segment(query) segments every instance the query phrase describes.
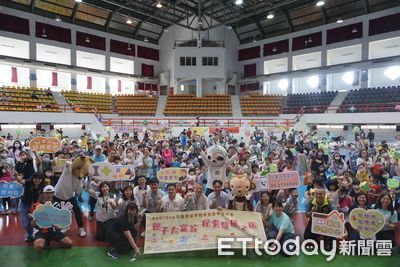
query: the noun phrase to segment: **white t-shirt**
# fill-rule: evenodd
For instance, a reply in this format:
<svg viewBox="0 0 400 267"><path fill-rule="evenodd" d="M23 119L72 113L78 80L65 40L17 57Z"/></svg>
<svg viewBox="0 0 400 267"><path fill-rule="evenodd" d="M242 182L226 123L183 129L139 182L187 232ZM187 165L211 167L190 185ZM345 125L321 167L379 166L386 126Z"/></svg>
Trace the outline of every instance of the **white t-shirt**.
<svg viewBox="0 0 400 267"><path fill-rule="evenodd" d="M162 199L162 203L163 211L166 212L171 212L184 211L186 207L185 204L184 199L180 196L177 194L173 200L170 199L168 195L165 195Z"/></svg>
<svg viewBox="0 0 400 267"><path fill-rule="evenodd" d="M145 189L140 189L139 185L134 187L134 194L135 198L137 198L139 202L140 206L138 207L141 208L143 207L143 194L145 191L149 191L151 189L149 185L146 185Z"/></svg>

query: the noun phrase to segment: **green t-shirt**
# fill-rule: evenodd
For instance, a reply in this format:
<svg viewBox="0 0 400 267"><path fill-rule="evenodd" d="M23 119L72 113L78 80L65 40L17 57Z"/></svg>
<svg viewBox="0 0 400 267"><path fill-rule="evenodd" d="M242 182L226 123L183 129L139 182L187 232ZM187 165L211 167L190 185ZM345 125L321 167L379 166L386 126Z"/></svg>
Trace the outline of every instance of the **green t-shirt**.
<svg viewBox="0 0 400 267"><path fill-rule="evenodd" d="M295 232L294 227L288 215L283 212L282 213L278 218L275 213L276 212L273 212L269 219L269 223L273 225L278 231L281 229L283 229L283 233L286 234L290 233L294 234Z"/></svg>

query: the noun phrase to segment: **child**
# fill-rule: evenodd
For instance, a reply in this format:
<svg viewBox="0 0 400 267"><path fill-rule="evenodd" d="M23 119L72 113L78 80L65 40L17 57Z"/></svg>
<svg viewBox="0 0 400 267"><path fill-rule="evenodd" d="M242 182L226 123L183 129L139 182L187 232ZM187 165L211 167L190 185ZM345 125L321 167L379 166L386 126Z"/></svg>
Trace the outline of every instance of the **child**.
<svg viewBox="0 0 400 267"><path fill-rule="evenodd" d="M327 181L326 170L325 166L324 164L320 164L319 167L316 177L323 180L324 182Z"/></svg>
<svg viewBox="0 0 400 267"><path fill-rule="evenodd" d="M190 168L188 174L185 179L182 180L182 184L189 190L194 190L195 180L195 170L192 168Z"/></svg>
<svg viewBox="0 0 400 267"><path fill-rule="evenodd" d="M285 167L282 172L295 171L293 164L293 161L291 160L286 160Z"/></svg>
<svg viewBox="0 0 400 267"><path fill-rule="evenodd" d="M370 176L370 183L368 195L368 201L369 205L375 204L380 195L381 190L381 186L379 182L379 176L375 174L374 174Z"/></svg>
<svg viewBox="0 0 400 267"><path fill-rule="evenodd" d="M10 172L5 164L1 166L0 167L0 182L4 182L11 183L12 181L11 173ZM3 212L2 210L1 215L11 214L11 201L10 197L6 197L8 198L2 198L3 208ZM7 210L7 206L8 204L8 208Z"/></svg>
<svg viewBox="0 0 400 267"><path fill-rule="evenodd" d="M369 184L370 183L370 179L368 177L368 173L367 169L364 164L359 164L357 167L356 180L357 180L361 183L365 182Z"/></svg>

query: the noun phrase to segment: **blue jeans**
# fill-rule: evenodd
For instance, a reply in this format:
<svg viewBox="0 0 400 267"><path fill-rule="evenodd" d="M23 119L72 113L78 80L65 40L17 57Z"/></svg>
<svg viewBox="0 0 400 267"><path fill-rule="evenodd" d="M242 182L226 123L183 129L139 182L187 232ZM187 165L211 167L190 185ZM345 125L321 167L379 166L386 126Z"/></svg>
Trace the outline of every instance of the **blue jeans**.
<svg viewBox="0 0 400 267"><path fill-rule="evenodd" d="M26 204L21 202L21 206L20 208L22 219L23 226L25 231L24 238L31 238L32 236L33 231L31 225L31 221L28 215L30 213L31 205Z"/></svg>

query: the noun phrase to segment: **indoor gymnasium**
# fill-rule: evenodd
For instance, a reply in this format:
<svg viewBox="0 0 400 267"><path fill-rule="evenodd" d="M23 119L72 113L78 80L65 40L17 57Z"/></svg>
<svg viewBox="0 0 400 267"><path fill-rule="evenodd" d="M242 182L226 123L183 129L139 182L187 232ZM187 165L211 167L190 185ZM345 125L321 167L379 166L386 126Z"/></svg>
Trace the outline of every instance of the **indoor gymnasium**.
<svg viewBox="0 0 400 267"><path fill-rule="evenodd" d="M0 262L7 267L148 266L238 267L279 266L330 266L397 267L400 256L400 0L0 0Z"/></svg>

